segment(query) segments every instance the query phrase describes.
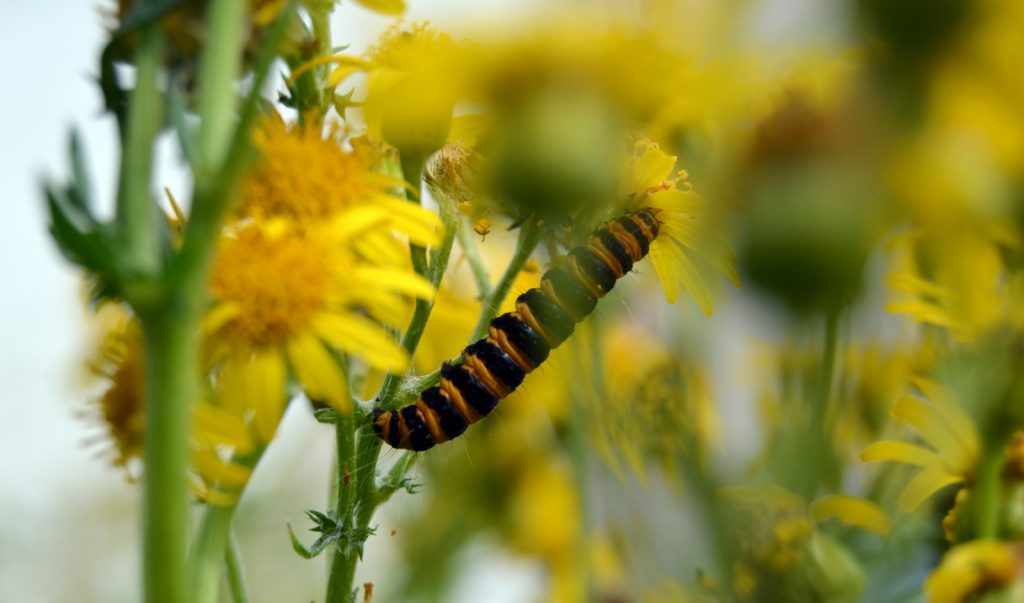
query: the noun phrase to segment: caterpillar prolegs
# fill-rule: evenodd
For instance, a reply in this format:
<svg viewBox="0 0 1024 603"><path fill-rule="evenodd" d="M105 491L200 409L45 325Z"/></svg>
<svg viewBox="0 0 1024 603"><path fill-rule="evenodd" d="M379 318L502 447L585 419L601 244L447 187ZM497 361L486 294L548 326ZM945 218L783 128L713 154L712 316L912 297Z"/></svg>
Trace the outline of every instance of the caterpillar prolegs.
<svg viewBox="0 0 1024 603"><path fill-rule="evenodd" d="M501 399L512 393L525 377L545 360L550 352L571 335L576 325L592 312L598 300L610 291L618 280L648 254L650 243L660 234L656 209L644 208L610 221L589 236L587 243L570 251L566 262L545 272L540 287L528 290L516 299L515 310L497 317L490 322L487 336L467 346L463 351L461 365L446 363L442 366L439 385L424 390L415 402L399 410L374 409L373 425L376 434L394 448L422 451L459 436L471 425L489 414Z"/></svg>

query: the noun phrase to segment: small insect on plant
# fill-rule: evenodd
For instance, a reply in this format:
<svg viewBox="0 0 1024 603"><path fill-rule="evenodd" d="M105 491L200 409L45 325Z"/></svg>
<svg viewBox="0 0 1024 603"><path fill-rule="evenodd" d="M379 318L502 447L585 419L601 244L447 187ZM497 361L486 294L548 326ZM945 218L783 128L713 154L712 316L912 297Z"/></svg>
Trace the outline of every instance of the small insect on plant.
<svg viewBox="0 0 1024 603"><path fill-rule="evenodd" d="M540 287L528 290L516 299L515 310L496 317L490 323L488 335L463 349L461 364L443 363L439 385L424 390L415 402L399 410L374 409L373 425L375 433L394 448L422 451L459 436L472 424L487 416L501 399L511 394L529 373L543 363L551 349L556 348L573 333L575 326L589 315L596 305L633 266L647 255L660 230L656 208L643 208L612 220L589 236L587 243L570 251L563 266L551 268L542 277Z"/></svg>

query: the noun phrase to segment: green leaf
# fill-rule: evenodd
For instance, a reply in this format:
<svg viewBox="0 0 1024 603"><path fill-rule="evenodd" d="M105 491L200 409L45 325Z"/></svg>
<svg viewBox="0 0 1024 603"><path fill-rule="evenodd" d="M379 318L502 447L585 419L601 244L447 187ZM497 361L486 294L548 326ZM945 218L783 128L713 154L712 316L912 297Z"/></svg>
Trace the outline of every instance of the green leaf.
<svg viewBox="0 0 1024 603"><path fill-rule="evenodd" d="M343 525L339 525L333 511L326 514L315 510L307 510L306 515L316 524L309 530L322 534L308 547L298 540L289 522L287 526L293 550L303 558L310 559L317 556L332 544L337 543L338 547L338 553L346 557L355 552L361 560L366 539L375 532L375 528L364 528L346 529Z"/></svg>
<svg viewBox="0 0 1024 603"><path fill-rule="evenodd" d="M313 415L316 421L326 424L333 424L337 423L338 417L337 412L331 408L318 408L313 411Z"/></svg>

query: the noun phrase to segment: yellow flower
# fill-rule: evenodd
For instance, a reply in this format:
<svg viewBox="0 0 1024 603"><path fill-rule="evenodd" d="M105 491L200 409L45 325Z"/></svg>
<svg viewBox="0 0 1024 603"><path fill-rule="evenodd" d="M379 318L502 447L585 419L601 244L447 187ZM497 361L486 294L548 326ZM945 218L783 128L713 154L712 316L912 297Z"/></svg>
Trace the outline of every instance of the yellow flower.
<svg viewBox="0 0 1024 603"><path fill-rule="evenodd" d="M141 332L137 323L124 306L116 303L105 303L99 309L97 318L101 321L101 337L96 355L87 365L91 373L105 381L103 393L95 399L96 419L105 425L106 435L111 443L114 464L124 468L130 477L138 477L139 469L136 465L142 460L145 428L144 415L144 369Z"/></svg>
<svg viewBox="0 0 1024 603"><path fill-rule="evenodd" d="M273 216L284 216L296 219L321 219L367 199L391 183L382 177L369 172L369 167L356 154L344 152L336 140L322 138L316 125L287 124L277 116L266 119L253 135L253 143L260 156L260 161L243 185L239 215L258 219Z"/></svg>
<svg viewBox="0 0 1024 603"><path fill-rule="evenodd" d="M930 574L925 583L925 591L929 603L963 603L976 600L976 596L983 591L994 589L1010 584L1018 578L1019 569L1024 561L1024 556L1021 552L1021 545L994 540L976 540L955 546L944 555L939 567Z"/></svg>
<svg viewBox="0 0 1024 603"><path fill-rule="evenodd" d="M424 158L445 143L452 125L452 112L467 79L463 72L468 58L457 43L446 34L440 33L427 24L416 24L409 29L397 24L382 34L377 44L369 49L365 59L342 54L320 57L298 68L292 75L293 79L304 71L321 64L336 64L327 79L328 86L336 88L357 72L367 74L366 97L362 104L369 133L392 144L403 156Z"/></svg>
<svg viewBox="0 0 1024 603"><path fill-rule="evenodd" d="M401 293L426 298L434 293L427 282L405 270L362 264L350 249L351 238L365 233L358 231L343 232L336 226L300 229L283 222L238 224L222 237L210 284L215 301L205 325L210 342L210 365L220 365L218 379L225 408L252 408L262 441L270 441L279 420L287 394L285 389L289 368L311 398L322 400L345 412L351 411L347 380L332 353L345 353L383 371L402 371L409 361L405 353L370 316L388 315L392 308L375 300Z"/></svg>
<svg viewBox="0 0 1024 603"><path fill-rule="evenodd" d="M599 455L619 479L626 481L627 468L643 482L647 479L648 463L656 462L668 476L679 475L678 460L684 456L701 465L717 439L718 419L711 402L710 381L703 366L689 359L675 355L650 336L633 328L616 325L603 336L594 337L591 329L584 328L581 334L593 341L584 340L574 347L579 363L578 373L581 384L601 383L602 391L583 396L599 405L588 414L593 443ZM605 352L602 356L594 353L595 345Z"/></svg>
<svg viewBox="0 0 1024 603"><path fill-rule="evenodd" d="M97 400L101 413L100 419L106 424L109 437L116 452L115 463L124 467L132 479L141 477L145 434L145 391L144 358L140 327L137 321L123 305L108 302L100 308L98 317L106 330L103 337L97 359L90 363L91 370L108 382L104 392ZM212 504L227 506L235 504L251 473L251 467L238 459L257 459L262 449L252 425L253 417L248 408L228 409L206 401L200 401L195 404L190 442L191 448L190 479L193 491L198 498Z"/></svg>
<svg viewBox="0 0 1024 603"><path fill-rule="evenodd" d="M717 289L718 273L724 274L738 287L739 278L735 268L735 255L729 244L716 229L711 210L706 202L694 193L685 181L685 173L673 174L677 158L663 152L655 144L645 141L637 144L636 152L629 160L625 181L626 194L631 196L630 206L637 208L650 207L657 209L661 227L660 234L650 245L650 258L664 289L667 301L674 304L681 290L692 295L704 313L710 315L713 311L712 292Z"/></svg>
<svg viewBox="0 0 1024 603"><path fill-rule="evenodd" d="M1008 277L1002 254L1003 248L1019 248L1019 242L1006 228L991 229L987 232L964 228L931 233L921 229L894 240L893 246L899 253L897 266L887 278L888 286L902 296L886 305L888 311L908 315L920 322L946 328L958 341L970 341L998 325L1002 319L1014 312L1013 304L1008 303Z"/></svg>
<svg viewBox="0 0 1024 603"><path fill-rule="evenodd" d="M898 400L891 413L895 420L912 426L930 447L902 441L880 441L869 446L860 454L863 461L889 461L917 466L922 468L904 489L898 502L905 512L912 512L937 491L950 485L963 483L971 479L980 453L978 431L974 423L947 391L928 381L918 380L917 385L931 402L907 395Z"/></svg>

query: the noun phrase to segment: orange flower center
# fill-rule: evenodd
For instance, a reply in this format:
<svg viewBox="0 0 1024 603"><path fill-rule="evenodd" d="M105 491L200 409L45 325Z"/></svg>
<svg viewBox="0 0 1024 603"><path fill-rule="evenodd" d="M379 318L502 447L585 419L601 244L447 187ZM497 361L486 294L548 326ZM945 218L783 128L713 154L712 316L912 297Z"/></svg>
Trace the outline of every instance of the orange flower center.
<svg viewBox="0 0 1024 603"><path fill-rule="evenodd" d="M315 315L325 307L331 280L329 248L315 239L291 234L270 235L257 228L247 228L221 246L214 268L211 287L215 298L236 305L239 314L226 326L228 338L237 338L251 345L260 346L278 343L306 329Z"/></svg>

